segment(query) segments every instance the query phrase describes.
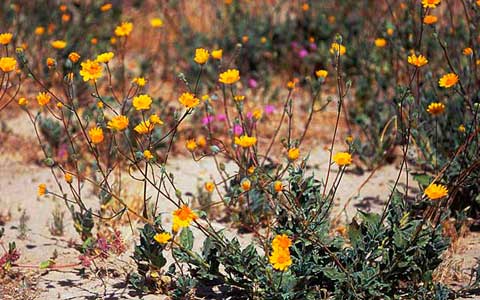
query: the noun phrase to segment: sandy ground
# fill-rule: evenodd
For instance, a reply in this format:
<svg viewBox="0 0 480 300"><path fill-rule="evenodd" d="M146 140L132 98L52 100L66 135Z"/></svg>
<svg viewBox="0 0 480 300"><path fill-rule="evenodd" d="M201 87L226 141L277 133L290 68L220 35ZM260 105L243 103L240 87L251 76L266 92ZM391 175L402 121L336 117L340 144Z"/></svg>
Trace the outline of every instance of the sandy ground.
<svg viewBox="0 0 480 300"><path fill-rule="evenodd" d="M51 171L31 163L24 163L25 157L6 147L15 140L4 140L0 145L0 216L11 216L6 218L4 242L15 239L22 255L18 263L26 267L19 269L25 276L14 279L22 283L14 285L15 291L12 296L1 295L8 287L0 287L0 299L20 299L34 298L39 299L138 299L139 297L125 285L127 274L135 268L130 257L136 238L128 226L124 226L121 230L129 249L124 255L100 263L108 272L99 276L88 270L83 274L80 267L76 266L52 270L40 270L37 266L57 252L56 265L78 264L78 252L70 246L72 241L80 242L78 236L73 228L70 216L65 212L65 234L61 237L53 237L49 230L52 219L51 211L57 206L65 210L61 203L50 197L36 197L38 183L45 182L49 186L54 186ZM392 164L379 169L369 178L370 172L359 175L350 172L344 176L337 195L333 216L339 216L343 222L352 218L358 208L377 211L381 206L382 200L387 197L398 173L398 165ZM207 159L195 163L191 158L180 158L171 159L167 169L174 173L178 187L182 191L196 191L198 183L195 178L214 175L213 163ZM458 251L450 257L460 273L467 273L478 255L480 237L472 233L462 244ZM321 144L311 151L309 164L318 179L325 175L328 164L328 153ZM32 140L17 118L8 123L9 134L20 140ZM25 239L18 239L20 219L23 211L29 216L27 223L28 230ZM227 227L227 235L238 235L242 244L247 245L250 241L250 236L237 234L236 230ZM174 210L174 205L161 201L161 211L168 213ZM162 297L149 295L142 299L162 299ZM38 152L35 142L32 147L26 151ZM227 224L213 223L216 228L224 228ZM193 231L197 237L201 235L198 231ZM135 188L131 187L131 192L135 193ZM406 181L403 175L401 181ZM340 213L345 206L345 212ZM169 217L164 220L169 223ZM197 241L195 247L201 243Z"/></svg>

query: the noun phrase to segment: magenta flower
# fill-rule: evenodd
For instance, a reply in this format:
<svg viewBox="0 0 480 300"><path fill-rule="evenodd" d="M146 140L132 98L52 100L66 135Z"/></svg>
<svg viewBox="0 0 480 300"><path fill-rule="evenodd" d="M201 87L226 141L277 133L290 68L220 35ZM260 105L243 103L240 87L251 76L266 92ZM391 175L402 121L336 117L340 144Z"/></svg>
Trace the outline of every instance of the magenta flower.
<svg viewBox="0 0 480 300"><path fill-rule="evenodd" d="M233 128L233 132L235 136L239 136L243 133L243 129L241 125L237 124L235 124Z"/></svg>
<svg viewBox="0 0 480 300"><path fill-rule="evenodd" d="M202 123L203 125L207 125L213 121L214 120L214 116L207 116L202 119Z"/></svg>
<svg viewBox="0 0 480 300"><path fill-rule="evenodd" d="M274 111L275 113L275 107L273 105L267 104L269 105L266 105L264 110L265 114L267 114L268 115L273 113Z"/></svg>
<svg viewBox="0 0 480 300"><path fill-rule="evenodd" d="M304 48L302 48L299 52L299 54L298 52L299 57L303 59L305 57L309 54L307 50Z"/></svg>
<svg viewBox="0 0 480 300"><path fill-rule="evenodd" d="M258 84L256 80L252 78L251 77L248 81L248 86L253 89L256 88L257 88Z"/></svg>
<svg viewBox="0 0 480 300"><path fill-rule="evenodd" d="M226 116L224 114L221 114L217 115L217 120L220 121L225 121L226 120Z"/></svg>

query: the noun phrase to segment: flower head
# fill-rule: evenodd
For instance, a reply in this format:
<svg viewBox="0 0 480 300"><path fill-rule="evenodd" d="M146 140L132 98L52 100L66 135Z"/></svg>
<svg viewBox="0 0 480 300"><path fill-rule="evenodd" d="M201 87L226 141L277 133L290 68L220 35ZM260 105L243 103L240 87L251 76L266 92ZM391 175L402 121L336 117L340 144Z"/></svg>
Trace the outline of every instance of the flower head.
<svg viewBox="0 0 480 300"><path fill-rule="evenodd" d="M213 192L215 188L215 184L213 182L209 181L210 182L206 182L204 185L205 190L209 193L212 193Z"/></svg>
<svg viewBox="0 0 480 300"><path fill-rule="evenodd" d="M12 39L13 35L10 33L4 33L0 34L0 44L4 45L8 45Z"/></svg>
<svg viewBox="0 0 480 300"><path fill-rule="evenodd" d="M18 99L18 104L21 106L26 106L28 104L28 100L24 97L22 97Z"/></svg>
<svg viewBox="0 0 480 300"><path fill-rule="evenodd" d="M440 78L439 81L439 85L440 87L449 88L453 86L458 83L459 79L458 75L457 75L453 73L448 73Z"/></svg>
<svg viewBox="0 0 480 300"><path fill-rule="evenodd" d="M209 56L210 56L209 51L203 48L197 48L195 51L195 55L194 60L195 62L201 65L205 64L208 60Z"/></svg>
<svg viewBox="0 0 480 300"><path fill-rule="evenodd" d="M387 41L383 38L379 38L375 39L375 43L374 41L376 47L381 48L385 47L387 43Z"/></svg>
<svg viewBox="0 0 480 300"><path fill-rule="evenodd" d="M152 114L151 116L150 114L149 120L152 124L159 125L163 125L164 123L160 118L158 115L154 114Z"/></svg>
<svg viewBox="0 0 480 300"><path fill-rule="evenodd" d="M104 52L106 53L102 53L98 55L97 56L96 61L102 63L108 63L114 57L114 53L112 52Z"/></svg>
<svg viewBox="0 0 480 300"><path fill-rule="evenodd" d="M46 194L47 190L46 184L42 183L38 185L37 194L38 196L42 196Z"/></svg>
<svg viewBox="0 0 480 300"><path fill-rule="evenodd" d="M432 183L425 189L424 194L426 196L431 200L435 200L440 199L448 195L448 190L444 185Z"/></svg>
<svg viewBox="0 0 480 300"><path fill-rule="evenodd" d="M167 232L161 232L163 233L159 233L154 236L154 240L159 243L162 244L166 244L172 238L171 235Z"/></svg>
<svg viewBox="0 0 480 300"><path fill-rule="evenodd" d="M463 55L467 56L471 56L473 53L473 49L471 47L468 47L464 48L462 52L463 54Z"/></svg>
<svg viewBox="0 0 480 300"><path fill-rule="evenodd" d="M352 160L351 154L347 152L337 152L333 157L333 159L336 164L340 166L344 166L349 165L351 164Z"/></svg>
<svg viewBox="0 0 480 300"><path fill-rule="evenodd" d="M243 135L240 137L235 137L234 142L235 144L240 146L243 148L247 148L255 145L257 140L256 137L251 137L247 135Z"/></svg>
<svg viewBox="0 0 480 300"><path fill-rule="evenodd" d="M326 78L328 76L328 72L329 71L325 70L321 69L323 70L317 70L315 73L315 75L319 78Z"/></svg>
<svg viewBox="0 0 480 300"><path fill-rule="evenodd" d="M39 26L35 28L34 33L39 36L43 35L45 32L45 27L41 26Z"/></svg>
<svg viewBox="0 0 480 300"><path fill-rule="evenodd" d="M297 160L300 154L300 152L299 148L293 147L288 150L288 157L289 161L293 161Z"/></svg>
<svg viewBox="0 0 480 300"><path fill-rule="evenodd" d="M68 184L72 183L73 179L73 176L69 173L65 173L64 178L65 182L70 183Z"/></svg>
<svg viewBox="0 0 480 300"><path fill-rule="evenodd" d="M63 49L67 46L67 42L63 40L55 40L50 43L52 47L59 50Z"/></svg>
<svg viewBox="0 0 480 300"><path fill-rule="evenodd" d="M292 245L292 241L287 235L283 234L279 235L276 235L272 242L272 248L274 251L278 249L284 249L288 250L291 245Z"/></svg>
<svg viewBox="0 0 480 300"><path fill-rule="evenodd" d="M143 155L146 160L150 160L153 159L154 156L152 155L151 151L147 150L144 150L143 153Z"/></svg>
<svg viewBox="0 0 480 300"><path fill-rule="evenodd" d="M195 150L197 148L197 144L195 140L196 139L188 139L185 144L186 148L191 152Z"/></svg>
<svg viewBox="0 0 480 300"><path fill-rule="evenodd" d="M341 56L345 54L346 52L346 47L338 43L335 42L331 44L330 53L335 55L338 54Z"/></svg>
<svg viewBox="0 0 480 300"><path fill-rule="evenodd" d="M116 27L114 31L115 35L121 37L125 36L125 37L130 35L130 34L133 29L133 24L130 22L122 22L121 24Z"/></svg>
<svg viewBox="0 0 480 300"><path fill-rule="evenodd" d="M236 69L228 69L228 70L224 72L219 75L219 82L230 85L231 84L233 84L239 81L240 79L240 74L238 70Z"/></svg>
<svg viewBox="0 0 480 300"><path fill-rule="evenodd" d="M427 112L432 115L435 116L439 115L443 113L445 109L445 105L442 103L437 102L433 102L428 105Z"/></svg>
<svg viewBox="0 0 480 300"><path fill-rule="evenodd" d="M408 57L408 63L418 68L419 68L427 64L428 62L427 58L426 57L422 55L417 55L413 54L409 56Z"/></svg>
<svg viewBox="0 0 480 300"><path fill-rule="evenodd" d="M74 63L78 62L78 60L79 60L81 56L76 52L71 52L68 56L68 57L70 60L71 61Z"/></svg>
<svg viewBox="0 0 480 300"><path fill-rule="evenodd" d="M8 73L14 71L16 68L17 62L14 58L10 57L1 57L0 60L0 68L4 73Z"/></svg>
<svg viewBox="0 0 480 300"><path fill-rule="evenodd" d="M103 74L102 73L103 70L101 65L96 61L87 60L81 63L81 67L80 74L85 82L91 80L95 81L100 78L101 78Z"/></svg>
<svg viewBox="0 0 480 300"><path fill-rule="evenodd" d="M273 268L280 271L284 271L288 269L288 268L292 263L292 261L290 253L288 249L284 249L278 248L280 249L274 249L271 254L269 258L269 262L272 264Z"/></svg>
<svg viewBox="0 0 480 300"><path fill-rule="evenodd" d="M223 54L223 50L221 49L217 49L219 50L213 50L211 54L213 58L213 59L217 59L218 60L222 59Z"/></svg>
<svg viewBox="0 0 480 300"><path fill-rule="evenodd" d="M146 134L151 132L154 128L154 124L153 124L148 120L144 121L141 122L141 123L134 127L134 130L139 134Z"/></svg>
<svg viewBox="0 0 480 300"><path fill-rule="evenodd" d="M150 23L151 27L156 28L162 27L163 25L163 20L159 18L154 18L150 20Z"/></svg>
<svg viewBox="0 0 480 300"><path fill-rule="evenodd" d="M152 102L152 98L149 95L145 94L140 94L142 95L135 96L132 102L133 107L138 111L139 110L149 110Z"/></svg>
<svg viewBox="0 0 480 300"><path fill-rule="evenodd" d="M50 101L51 100L51 96L46 92L39 92L36 97L36 99L38 103L40 106L44 106L48 104Z"/></svg>
<svg viewBox="0 0 480 300"><path fill-rule="evenodd" d="M92 143L94 144L98 144L102 142L104 139L103 129L97 126L90 129L88 133Z"/></svg>
<svg viewBox="0 0 480 300"><path fill-rule="evenodd" d="M127 128L129 124L129 118L123 115L119 115L114 117L107 123L107 128L119 131L121 131Z"/></svg>
<svg viewBox="0 0 480 300"><path fill-rule="evenodd" d="M275 192L277 192L277 193L282 191L283 189L283 183L281 181L277 180L278 181L275 181L273 185Z"/></svg>
<svg viewBox="0 0 480 300"><path fill-rule="evenodd" d="M144 77L135 77L132 81L132 83L136 84L140 87L142 87L146 85L147 81Z"/></svg>
<svg viewBox="0 0 480 300"><path fill-rule="evenodd" d="M441 0L422 0L422 4L424 8L434 8L438 5L440 4Z"/></svg>
<svg viewBox="0 0 480 300"><path fill-rule="evenodd" d="M179 227L188 227L192 221L196 220L198 217L195 212L194 212L186 205L182 205L181 207L173 212L173 222L175 226L175 224Z"/></svg>
<svg viewBox="0 0 480 300"><path fill-rule="evenodd" d="M251 181L247 178L243 178L240 184L240 185L243 191L249 191L251 188Z"/></svg>
<svg viewBox="0 0 480 300"><path fill-rule="evenodd" d="M178 100L184 107L188 109L196 107L200 102L201 101L192 94L193 93L185 92L178 98Z"/></svg>
<svg viewBox="0 0 480 300"><path fill-rule="evenodd" d="M423 23L429 25L435 24L438 20L438 17L437 17L433 15L426 15L423 20Z"/></svg>
<svg viewBox="0 0 480 300"><path fill-rule="evenodd" d="M102 12L106 12L110 10L112 8L112 4L110 3L107 3L103 4L100 8L100 9Z"/></svg>

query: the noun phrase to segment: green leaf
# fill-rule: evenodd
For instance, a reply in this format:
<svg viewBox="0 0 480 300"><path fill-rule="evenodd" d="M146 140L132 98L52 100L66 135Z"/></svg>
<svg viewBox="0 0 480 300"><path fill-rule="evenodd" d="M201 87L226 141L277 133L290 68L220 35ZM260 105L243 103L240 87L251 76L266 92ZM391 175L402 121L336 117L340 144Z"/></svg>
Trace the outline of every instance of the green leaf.
<svg viewBox="0 0 480 300"><path fill-rule="evenodd" d="M180 245L187 250L192 250L193 246L194 239L193 237L193 233L190 229L189 227L186 227L181 231L180 236Z"/></svg>
<svg viewBox="0 0 480 300"><path fill-rule="evenodd" d="M44 261L39 264L39 268L41 269L45 269L50 267L55 264L55 261L51 259L47 259L49 260Z"/></svg>

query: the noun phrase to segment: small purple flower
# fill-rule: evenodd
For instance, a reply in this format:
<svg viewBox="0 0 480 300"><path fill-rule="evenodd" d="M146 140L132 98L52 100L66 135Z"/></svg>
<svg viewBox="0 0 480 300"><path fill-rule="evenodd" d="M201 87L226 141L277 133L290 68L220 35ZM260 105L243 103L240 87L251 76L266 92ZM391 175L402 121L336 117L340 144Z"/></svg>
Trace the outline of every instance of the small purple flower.
<svg viewBox="0 0 480 300"><path fill-rule="evenodd" d="M253 113L252 112L248 112L247 111L246 116L248 119L252 119L253 117Z"/></svg>
<svg viewBox="0 0 480 300"><path fill-rule="evenodd" d="M220 121L225 121L226 120L226 116L224 114L221 114L217 115L217 120Z"/></svg>
<svg viewBox="0 0 480 300"><path fill-rule="evenodd" d="M207 116L202 119L202 123L203 125L207 125L213 121L214 119L214 117L212 116Z"/></svg>
<svg viewBox="0 0 480 300"><path fill-rule="evenodd" d="M305 57L309 54L307 50L304 48L302 48L299 52L299 54L298 52L299 57L303 59Z"/></svg>
<svg viewBox="0 0 480 300"><path fill-rule="evenodd" d="M235 136L239 136L243 133L243 129L241 125L237 124L235 124L233 128L233 132Z"/></svg>
<svg viewBox="0 0 480 300"><path fill-rule="evenodd" d="M248 86L253 89L257 88L258 84L256 80L252 78L251 77L248 81Z"/></svg>
<svg viewBox="0 0 480 300"><path fill-rule="evenodd" d="M268 114L272 114L275 110L275 107L273 105L267 104L269 105L266 105L264 110L265 114L270 115Z"/></svg>
<svg viewBox="0 0 480 300"><path fill-rule="evenodd" d="M295 49L298 48L299 45L298 42L294 41L292 42L291 43L291 47Z"/></svg>
<svg viewBox="0 0 480 300"><path fill-rule="evenodd" d="M317 45L314 43L310 43L309 48L310 46L310 50L314 51L317 50Z"/></svg>

